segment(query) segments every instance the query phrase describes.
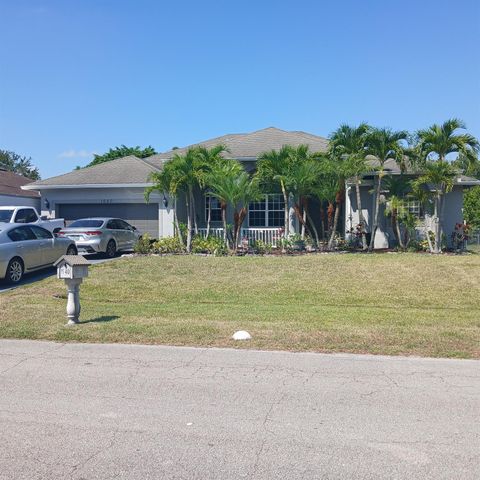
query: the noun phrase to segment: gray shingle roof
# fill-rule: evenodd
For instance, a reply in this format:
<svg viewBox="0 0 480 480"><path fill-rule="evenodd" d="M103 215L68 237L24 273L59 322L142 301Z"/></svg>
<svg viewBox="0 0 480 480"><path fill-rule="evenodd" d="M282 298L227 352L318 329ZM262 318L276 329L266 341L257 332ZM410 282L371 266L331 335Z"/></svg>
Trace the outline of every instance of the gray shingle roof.
<svg viewBox="0 0 480 480"><path fill-rule="evenodd" d="M158 170L154 166L134 156L129 156L99 164L91 167L75 170L69 173L39 181L29 184L27 188L65 185L65 186L76 185L126 184L145 184L150 173Z"/></svg>
<svg viewBox="0 0 480 480"><path fill-rule="evenodd" d="M184 154L188 148L200 145L209 148L219 144L224 144L229 151L223 155L227 158L246 159L254 159L263 153L273 149L277 150L285 145L298 146L304 144L309 145L311 152L326 151L328 144L328 140L318 136L299 131L286 131L272 127L245 134L232 134L226 135L178 149L172 150L152 156L146 159L150 164L161 167L162 161L170 158L175 154Z"/></svg>

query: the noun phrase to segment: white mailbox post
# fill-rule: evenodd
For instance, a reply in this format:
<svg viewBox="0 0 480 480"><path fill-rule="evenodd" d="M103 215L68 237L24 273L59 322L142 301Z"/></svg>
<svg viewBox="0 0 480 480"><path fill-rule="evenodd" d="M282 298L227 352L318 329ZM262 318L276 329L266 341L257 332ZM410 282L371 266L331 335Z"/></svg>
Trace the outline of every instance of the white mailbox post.
<svg viewBox="0 0 480 480"><path fill-rule="evenodd" d="M80 310L81 310L79 294L79 287L83 279L88 276L88 267L90 264L83 256L77 255L64 255L53 264L57 267L57 278L64 279L67 286L68 297L66 310L68 321L67 325L77 324L79 321Z"/></svg>

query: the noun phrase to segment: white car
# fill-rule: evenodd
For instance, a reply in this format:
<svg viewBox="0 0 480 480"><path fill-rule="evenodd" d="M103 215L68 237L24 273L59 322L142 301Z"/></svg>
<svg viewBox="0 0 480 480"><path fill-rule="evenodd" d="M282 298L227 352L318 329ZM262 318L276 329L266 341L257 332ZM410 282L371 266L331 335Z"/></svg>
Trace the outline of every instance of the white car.
<svg viewBox="0 0 480 480"><path fill-rule="evenodd" d="M48 219L39 215L38 211L34 207L18 206L0 206L0 223L12 223L33 224L44 228L55 234L58 231L65 226L65 222L63 218L57 219Z"/></svg>

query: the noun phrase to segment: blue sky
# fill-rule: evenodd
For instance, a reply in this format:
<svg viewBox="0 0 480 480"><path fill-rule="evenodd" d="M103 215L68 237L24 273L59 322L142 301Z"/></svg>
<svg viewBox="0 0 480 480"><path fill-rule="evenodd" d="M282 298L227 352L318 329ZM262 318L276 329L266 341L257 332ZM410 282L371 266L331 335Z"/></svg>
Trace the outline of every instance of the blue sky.
<svg viewBox="0 0 480 480"><path fill-rule="evenodd" d="M227 133L244 132L274 126L288 130L302 130L326 136L341 123L357 123L364 120L374 125L413 130L456 116L464 120L473 134L480 137L480 8L479 0L253 1L185 1L113 0L52 1L0 0L0 146L31 157L45 178L90 162L92 152L101 153L116 145L153 145L159 152Z"/></svg>

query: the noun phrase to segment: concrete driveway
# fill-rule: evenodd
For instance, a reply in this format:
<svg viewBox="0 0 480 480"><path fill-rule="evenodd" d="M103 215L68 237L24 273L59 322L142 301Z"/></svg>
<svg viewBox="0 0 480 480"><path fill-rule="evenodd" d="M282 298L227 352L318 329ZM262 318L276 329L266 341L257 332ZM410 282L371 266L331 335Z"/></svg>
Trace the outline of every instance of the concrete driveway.
<svg viewBox="0 0 480 480"><path fill-rule="evenodd" d="M0 293L15 289L16 288L42 280L56 274L57 268L51 267L42 270L25 275L21 281L17 284L13 286L0 279ZM96 264L114 260L121 257L110 258L104 258L101 254L99 254L85 256L92 264Z"/></svg>
<svg viewBox="0 0 480 480"><path fill-rule="evenodd" d="M182 348L153 346L60 344L24 341L0 341L0 479L239 479L480 479L480 363L476 361L444 360L346 355L301 354L236 350Z"/></svg>

